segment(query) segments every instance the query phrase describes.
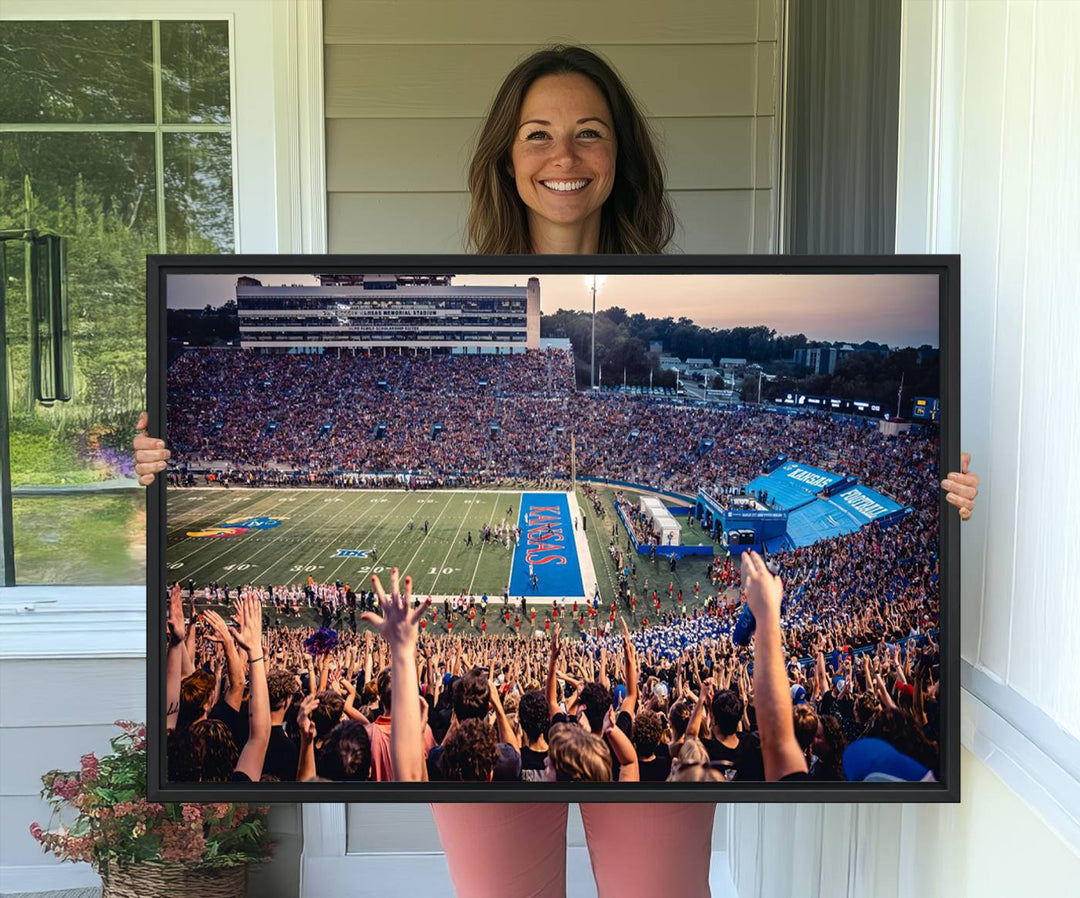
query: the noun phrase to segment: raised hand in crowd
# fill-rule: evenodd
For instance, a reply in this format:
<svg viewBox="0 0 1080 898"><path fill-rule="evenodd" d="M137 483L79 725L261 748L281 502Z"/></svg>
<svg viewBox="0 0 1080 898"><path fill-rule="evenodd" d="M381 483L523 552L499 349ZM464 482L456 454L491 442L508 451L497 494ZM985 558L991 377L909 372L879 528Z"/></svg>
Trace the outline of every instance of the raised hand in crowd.
<svg viewBox="0 0 1080 898"><path fill-rule="evenodd" d="M761 556L751 550L743 554L745 597L756 620L754 640L754 668L753 679L756 711L766 780L776 781L793 774L808 772L805 757L795 738L791 694L781 646L780 609L784 586L780 578L769 572Z"/></svg>
<svg viewBox="0 0 1080 898"><path fill-rule="evenodd" d="M262 642L262 608L257 596L248 591L237 603L237 622L239 626L234 638L246 652L249 671L249 696L248 703L249 735L236 766L237 777L257 781L261 778L271 727L265 651Z"/></svg>
<svg viewBox="0 0 1080 898"><path fill-rule="evenodd" d="M167 730L174 729L179 714L181 685L184 674L184 662L187 652L185 645L185 627L182 596L179 583L175 583L171 588L169 594L169 608L166 627L167 631L166 684L166 722Z"/></svg>
<svg viewBox="0 0 1080 898"><path fill-rule="evenodd" d="M244 665L237 650L232 631L217 612L209 609L203 613L203 618L211 629L214 635L207 638L220 644L225 655L229 684L224 697L227 704L235 711L240 711L245 686Z"/></svg>
<svg viewBox="0 0 1080 898"><path fill-rule="evenodd" d="M315 753L314 746L317 736L317 728L311 717L312 712L319 707L319 700L313 695L305 695L300 703L297 718L297 726L300 738L300 753L297 777L297 782L304 782L313 779L316 775Z"/></svg>
<svg viewBox="0 0 1080 898"><path fill-rule="evenodd" d="M381 613L365 612L360 618L371 624L390 647L391 663L391 679L395 698L393 724L391 731L391 761L396 781L419 781L423 779L424 761L422 750L423 723L415 698L419 689L417 677L417 646L420 620L430 604L430 598L412 609L412 578L406 575L404 582L404 592L400 590L399 572L395 567L391 573L390 594L386 594L378 577L374 575L372 582Z"/></svg>

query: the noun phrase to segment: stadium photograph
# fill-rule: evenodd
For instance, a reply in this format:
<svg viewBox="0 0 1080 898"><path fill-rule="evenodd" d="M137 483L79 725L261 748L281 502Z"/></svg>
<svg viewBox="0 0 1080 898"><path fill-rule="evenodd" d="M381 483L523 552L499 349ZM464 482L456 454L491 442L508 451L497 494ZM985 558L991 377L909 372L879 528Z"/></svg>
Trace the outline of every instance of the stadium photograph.
<svg viewBox="0 0 1080 898"><path fill-rule="evenodd" d="M935 782L941 778L939 616L939 280L935 274L612 274L252 273L167 276L166 527L166 762L168 783L339 782L525 783L530 796L546 782L761 783L768 778L761 745L776 725L761 696L778 685L756 652L776 635L792 709L782 733L804 758L805 773L783 777L816 782Z"/></svg>

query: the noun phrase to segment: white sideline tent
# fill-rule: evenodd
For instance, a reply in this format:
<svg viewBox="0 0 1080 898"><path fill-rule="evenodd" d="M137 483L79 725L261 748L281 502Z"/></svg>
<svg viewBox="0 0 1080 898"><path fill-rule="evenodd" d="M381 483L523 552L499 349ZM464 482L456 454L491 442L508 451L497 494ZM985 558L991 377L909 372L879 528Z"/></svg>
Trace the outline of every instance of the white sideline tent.
<svg viewBox="0 0 1080 898"><path fill-rule="evenodd" d="M681 526L658 498L651 496L643 496L640 501L639 509L651 523L654 532L659 534L661 546L680 546L681 532Z"/></svg>

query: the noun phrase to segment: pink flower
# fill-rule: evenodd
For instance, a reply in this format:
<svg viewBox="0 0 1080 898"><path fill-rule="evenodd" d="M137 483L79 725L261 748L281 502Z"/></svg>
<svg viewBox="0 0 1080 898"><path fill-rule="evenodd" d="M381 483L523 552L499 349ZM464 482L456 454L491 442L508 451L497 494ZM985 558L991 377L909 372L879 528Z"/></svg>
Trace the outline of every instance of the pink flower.
<svg viewBox="0 0 1080 898"><path fill-rule="evenodd" d="M92 782L97 780L99 771L99 762L96 756L92 752L81 756L81 779L85 782Z"/></svg>
<svg viewBox="0 0 1080 898"><path fill-rule="evenodd" d="M140 798L137 803L136 813L143 817L152 818L163 816L165 812L165 806L159 803L149 801L144 798Z"/></svg>
<svg viewBox="0 0 1080 898"><path fill-rule="evenodd" d="M62 798L69 801L79 792L79 783L74 780L58 777L53 784L53 791Z"/></svg>
<svg viewBox="0 0 1080 898"><path fill-rule="evenodd" d="M69 858L75 861L93 861L94 851L93 837L89 835L85 835L80 837L73 837L68 840L66 850Z"/></svg>
<svg viewBox="0 0 1080 898"><path fill-rule="evenodd" d="M43 841L43 831L41 826L36 821L30 825L30 832L33 838L40 843Z"/></svg>
<svg viewBox="0 0 1080 898"><path fill-rule="evenodd" d="M184 821L193 824L201 823L203 818L202 811L197 805L189 804L184 804L182 810L182 816Z"/></svg>
<svg viewBox="0 0 1080 898"><path fill-rule="evenodd" d="M205 840L201 829L183 823L167 822L162 824L161 858L165 861L192 862L200 860L205 848Z"/></svg>

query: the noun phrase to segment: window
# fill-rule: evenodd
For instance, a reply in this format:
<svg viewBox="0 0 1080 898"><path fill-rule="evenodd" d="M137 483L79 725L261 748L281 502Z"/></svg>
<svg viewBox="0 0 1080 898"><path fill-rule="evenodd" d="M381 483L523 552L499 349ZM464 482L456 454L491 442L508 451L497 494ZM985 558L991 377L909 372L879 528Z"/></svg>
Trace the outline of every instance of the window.
<svg viewBox="0 0 1080 898"><path fill-rule="evenodd" d="M145 254L159 252L233 252L235 245L233 149L229 21L5 21L0 41L0 228L6 236L3 320L6 351L15 568L17 583L126 584L145 579L145 498L133 475L129 448L137 414L145 404ZM56 233L67 238L67 278L74 378L72 401L44 405L34 399L30 377L29 321L22 230Z"/></svg>

